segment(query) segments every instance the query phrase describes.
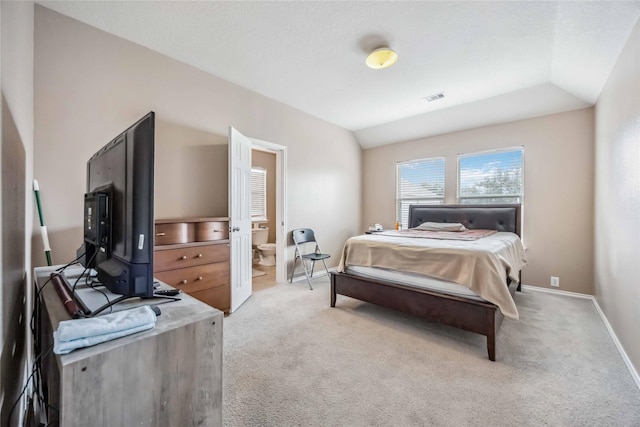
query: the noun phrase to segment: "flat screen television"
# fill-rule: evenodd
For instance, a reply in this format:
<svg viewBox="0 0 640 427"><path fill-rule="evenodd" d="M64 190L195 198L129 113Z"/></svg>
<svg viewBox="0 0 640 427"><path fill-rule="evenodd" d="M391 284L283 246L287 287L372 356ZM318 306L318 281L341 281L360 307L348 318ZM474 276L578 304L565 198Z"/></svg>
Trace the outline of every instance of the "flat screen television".
<svg viewBox="0 0 640 427"><path fill-rule="evenodd" d="M154 199L154 112L150 112L96 152L87 162L86 193L84 197L84 267L96 269L98 281L113 293L128 297L153 297L154 290L153 273Z"/></svg>

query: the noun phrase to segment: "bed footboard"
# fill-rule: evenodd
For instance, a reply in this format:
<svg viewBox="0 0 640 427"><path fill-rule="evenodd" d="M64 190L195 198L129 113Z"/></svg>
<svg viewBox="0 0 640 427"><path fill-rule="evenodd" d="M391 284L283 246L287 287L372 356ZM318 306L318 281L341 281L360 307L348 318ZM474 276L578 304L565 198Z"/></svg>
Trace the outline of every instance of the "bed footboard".
<svg viewBox="0 0 640 427"><path fill-rule="evenodd" d="M419 317L438 323L481 334L487 336L487 347L488 357L491 361L495 361L495 349L496 333L503 319L503 315L494 304L466 299L459 297L441 294L430 291L385 281L360 277L342 273L332 272L331 277L331 307L335 307L337 294L343 295Z"/></svg>

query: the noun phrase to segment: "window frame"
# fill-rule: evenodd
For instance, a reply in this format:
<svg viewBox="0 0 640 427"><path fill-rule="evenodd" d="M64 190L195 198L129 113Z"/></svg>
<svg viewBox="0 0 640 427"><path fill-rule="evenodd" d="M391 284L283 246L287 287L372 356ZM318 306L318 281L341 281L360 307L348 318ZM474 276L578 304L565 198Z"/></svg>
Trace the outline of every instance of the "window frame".
<svg viewBox="0 0 640 427"><path fill-rule="evenodd" d="M267 221L267 172L266 168L257 166L251 168L251 217L252 221ZM262 184L262 196L263 202L261 207L262 215L254 215L254 210L256 201L254 197L254 180L255 174L259 173L263 175Z"/></svg>
<svg viewBox="0 0 640 427"><path fill-rule="evenodd" d="M402 228L408 228L408 215L405 222L402 213L402 202L405 201L413 202L412 204L427 204L440 205L444 204L446 195L446 156L434 156L436 157L422 158L396 162L396 197L395 199L396 219L400 224ZM442 195L436 197L432 196L420 197L401 197L400 178L400 168L404 165L413 163L430 162L434 162L435 161L442 161L442 178L441 182L442 186Z"/></svg>
<svg viewBox="0 0 640 427"><path fill-rule="evenodd" d="M485 150L471 153L463 153L457 155L456 188L456 203L462 205L466 204L471 205L496 204L513 205L519 204L522 205L524 201L525 180L524 176L525 154L524 146L513 146L502 148L489 150ZM517 151L521 152L520 181L521 189L520 193L483 195L461 196L461 159L475 156L479 156L502 153L516 152ZM491 199L508 198L518 198L518 202L507 201L486 203L477 201L477 199ZM469 203L464 202L465 199L476 199L476 201Z"/></svg>

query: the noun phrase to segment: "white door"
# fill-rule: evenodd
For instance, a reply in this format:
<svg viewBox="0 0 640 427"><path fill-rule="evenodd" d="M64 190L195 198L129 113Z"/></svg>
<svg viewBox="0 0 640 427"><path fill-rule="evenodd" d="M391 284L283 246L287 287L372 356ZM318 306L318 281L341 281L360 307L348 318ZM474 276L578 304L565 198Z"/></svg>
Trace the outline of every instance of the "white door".
<svg viewBox="0 0 640 427"><path fill-rule="evenodd" d="M251 141L231 126L229 132L229 191L230 243L231 257L230 261L231 271L231 312L235 311L240 305L250 297L252 293L251 220L251 151L252 145Z"/></svg>

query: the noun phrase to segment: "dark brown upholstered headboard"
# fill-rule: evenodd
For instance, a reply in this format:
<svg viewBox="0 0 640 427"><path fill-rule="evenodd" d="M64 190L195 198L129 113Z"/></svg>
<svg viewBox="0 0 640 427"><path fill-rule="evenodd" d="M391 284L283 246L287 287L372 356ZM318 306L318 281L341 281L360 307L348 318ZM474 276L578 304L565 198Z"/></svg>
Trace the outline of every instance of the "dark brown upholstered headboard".
<svg viewBox="0 0 640 427"><path fill-rule="evenodd" d="M409 210L409 228L413 228L424 222L455 223L461 223L469 229L488 229L512 232L521 237L521 217L520 213L521 205L410 205Z"/></svg>

